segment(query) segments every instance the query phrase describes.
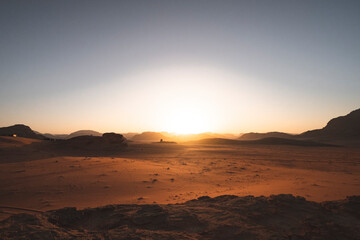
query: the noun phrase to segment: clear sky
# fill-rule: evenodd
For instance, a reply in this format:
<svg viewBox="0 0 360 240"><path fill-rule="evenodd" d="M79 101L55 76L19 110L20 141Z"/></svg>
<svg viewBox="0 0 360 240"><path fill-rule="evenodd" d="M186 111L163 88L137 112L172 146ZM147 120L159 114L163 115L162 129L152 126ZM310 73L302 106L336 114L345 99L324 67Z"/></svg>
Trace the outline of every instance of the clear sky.
<svg viewBox="0 0 360 240"><path fill-rule="evenodd" d="M0 6L0 127L23 122L39 132L66 133L81 129L122 132L143 131L198 132L211 131L216 132L283 131L295 133L322 127L330 118L345 114L360 107L360 1L332 1L328 0L298 1L211 1L207 0L179 1L99 1L30 1L2 0Z"/></svg>

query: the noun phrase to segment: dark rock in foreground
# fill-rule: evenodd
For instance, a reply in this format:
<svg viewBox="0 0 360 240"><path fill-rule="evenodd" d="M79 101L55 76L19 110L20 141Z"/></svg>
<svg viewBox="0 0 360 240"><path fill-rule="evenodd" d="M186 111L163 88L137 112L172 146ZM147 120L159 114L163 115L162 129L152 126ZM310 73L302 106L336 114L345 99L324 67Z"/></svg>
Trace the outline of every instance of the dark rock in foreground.
<svg viewBox="0 0 360 240"><path fill-rule="evenodd" d="M13 215L0 223L0 239L228 239L356 239L360 239L360 196L349 197L345 200L319 203L307 201L303 198L290 195L276 195L268 197L255 197L251 196L241 197L225 195L213 198L203 197L180 204L164 205L111 205L103 207L80 210L73 208L67 208L46 212L42 214L30 214L24 213Z"/></svg>

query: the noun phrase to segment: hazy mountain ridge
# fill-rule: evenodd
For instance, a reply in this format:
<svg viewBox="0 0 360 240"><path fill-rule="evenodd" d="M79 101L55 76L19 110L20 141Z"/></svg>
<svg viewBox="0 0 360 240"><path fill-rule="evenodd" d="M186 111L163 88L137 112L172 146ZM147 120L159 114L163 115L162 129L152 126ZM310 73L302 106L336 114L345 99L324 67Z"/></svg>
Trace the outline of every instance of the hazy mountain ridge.
<svg viewBox="0 0 360 240"><path fill-rule="evenodd" d="M309 145L313 144L302 142L300 141L319 141L330 142L339 140L360 141L360 109L357 109L344 116L337 117L330 120L324 128L307 131L298 135L279 132L257 133L253 132L244 134L238 138L232 134L221 134L208 132L196 134L177 134L165 132L143 132L139 134L136 133L122 134L133 141L161 141L159 140L182 142L197 141L205 139L211 139L210 142L224 142L224 140L215 141L214 139L228 139L229 144L235 143L233 139L239 140L243 143L264 139L268 140L252 143L265 143L272 144L273 142L294 145L302 144ZM80 136L102 136L102 134L96 131L90 130L80 130L67 135L68 134L40 134L34 131L30 127L20 124L18 124L13 126L0 128L0 136L11 136L15 134L20 137L39 139L69 139ZM297 142L293 141L288 140L297 140ZM280 141L279 139L286 139Z"/></svg>
<svg viewBox="0 0 360 240"><path fill-rule="evenodd" d="M92 130L79 130L69 134L52 134L48 133L42 134L44 136L50 139L58 139L60 140L69 139L80 136L102 136L102 133Z"/></svg>
<svg viewBox="0 0 360 240"><path fill-rule="evenodd" d="M80 136L102 136L102 133L96 131L90 130L79 130L77 131L72 133L67 136L66 139L69 139Z"/></svg>
<svg viewBox="0 0 360 240"><path fill-rule="evenodd" d="M136 141L159 141L161 139L166 140L170 140L166 136L159 132L154 132L146 131L148 132L143 132L139 134L135 135L131 138L131 140Z"/></svg>
<svg viewBox="0 0 360 240"><path fill-rule="evenodd" d="M44 136L50 139L66 139L68 135L69 134L56 134L44 133L46 134L41 134Z"/></svg>

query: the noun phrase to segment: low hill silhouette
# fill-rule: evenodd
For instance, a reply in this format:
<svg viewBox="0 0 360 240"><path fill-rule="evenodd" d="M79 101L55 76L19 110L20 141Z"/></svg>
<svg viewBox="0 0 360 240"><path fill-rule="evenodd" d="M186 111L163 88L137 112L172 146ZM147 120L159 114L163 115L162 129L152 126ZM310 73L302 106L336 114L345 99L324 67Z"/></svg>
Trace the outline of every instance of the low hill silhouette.
<svg viewBox="0 0 360 240"><path fill-rule="evenodd" d="M223 138L234 139L238 136L236 136L232 134L224 134L208 132L192 134L179 134L164 132L144 132L136 135L131 138L131 139L135 141L158 141L161 139L168 141L182 142L193 141L199 140L207 138Z"/></svg>
<svg viewBox="0 0 360 240"><path fill-rule="evenodd" d="M80 136L102 136L102 133L96 132L98 131L88 130L81 130L74 132L70 134L65 138L68 139L69 139Z"/></svg>
<svg viewBox="0 0 360 240"><path fill-rule="evenodd" d="M30 127L22 124L16 124L16 125L5 127L0 128L0 136L11 136L15 135L19 137L29 138L36 139L46 139L46 137L33 131Z"/></svg>
<svg viewBox="0 0 360 240"><path fill-rule="evenodd" d="M159 141L160 139L167 140L167 137L164 135L158 132L143 132L143 133L133 136L131 140L138 141Z"/></svg>
<svg viewBox="0 0 360 240"><path fill-rule="evenodd" d="M50 139L66 139L68 135L69 134L55 134L46 133L42 134L42 135Z"/></svg>
<svg viewBox="0 0 360 240"><path fill-rule="evenodd" d="M208 132L203 132L205 133L189 134L182 134L174 135L176 134L170 135L170 139L173 141L183 142L186 141L194 141L203 139L208 138L218 138L235 139L236 137L236 136L232 134L223 134Z"/></svg>
<svg viewBox="0 0 360 240"><path fill-rule="evenodd" d="M259 133L252 132L250 133L243 134L241 137L238 138L241 140L257 140L259 139L272 137L281 138L293 139L296 136L291 134L281 132L277 132Z"/></svg>
<svg viewBox="0 0 360 240"><path fill-rule="evenodd" d="M209 138L196 141L192 141L188 143L203 144L211 144L232 145L281 145L302 146L307 146L311 147L312 146L334 146L336 145L327 144L313 141L309 140L302 140L290 139L282 138L268 137L270 138L265 138L254 140L238 140L219 138Z"/></svg>

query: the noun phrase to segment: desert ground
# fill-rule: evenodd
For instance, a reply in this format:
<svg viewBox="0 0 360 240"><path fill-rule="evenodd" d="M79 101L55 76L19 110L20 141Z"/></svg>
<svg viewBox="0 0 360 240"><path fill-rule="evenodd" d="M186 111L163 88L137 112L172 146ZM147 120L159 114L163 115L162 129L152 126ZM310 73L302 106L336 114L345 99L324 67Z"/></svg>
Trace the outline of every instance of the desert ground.
<svg viewBox="0 0 360 240"><path fill-rule="evenodd" d="M291 194L305 197L308 200L317 202L344 199L348 196L360 194L360 148L332 147L267 146L207 145L150 143L146 144L130 143L128 147L117 152L98 152L86 154L74 151L62 152L43 146L37 146L43 141L21 138L2 137L0 179L0 205L41 210L51 210L70 206L80 208L93 207L119 203L133 203L142 204L157 203L162 204L183 202L206 195L212 197L221 195L256 196L276 194Z"/></svg>
<svg viewBox="0 0 360 240"><path fill-rule="evenodd" d="M360 195L360 149L347 147L315 147L272 145L226 145L129 142L127 146L116 150L84 148L75 141L58 142L14 137L0 137L0 239L191 239L315 239L356 239L360 238L359 223L360 198L354 195Z"/></svg>

